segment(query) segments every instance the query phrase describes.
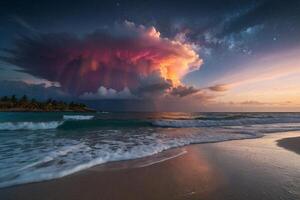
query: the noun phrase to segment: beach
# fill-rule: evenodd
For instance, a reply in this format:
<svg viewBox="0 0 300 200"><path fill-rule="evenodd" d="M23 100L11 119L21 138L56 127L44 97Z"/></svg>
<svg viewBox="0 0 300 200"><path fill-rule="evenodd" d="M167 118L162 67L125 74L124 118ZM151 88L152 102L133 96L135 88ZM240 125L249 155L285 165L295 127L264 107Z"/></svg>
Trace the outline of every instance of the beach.
<svg viewBox="0 0 300 200"><path fill-rule="evenodd" d="M215 1L211 0L191 1L103 1L1 0L0 6L0 200L300 200L300 0L257 0L243 1L231 0Z"/></svg>
<svg viewBox="0 0 300 200"><path fill-rule="evenodd" d="M96 166L59 179L42 182L20 185L0 189L0 195L1 199L9 200L62 199L66 200L87 199L115 200L120 199L160 199L164 200L169 199L296 199L300 199L300 155L298 154L300 146L299 140L300 132L273 133L260 138L230 141L215 143L197 144L168 150L158 154L140 159L125 161L112 162ZM282 145L283 140L290 140Z"/></svg>

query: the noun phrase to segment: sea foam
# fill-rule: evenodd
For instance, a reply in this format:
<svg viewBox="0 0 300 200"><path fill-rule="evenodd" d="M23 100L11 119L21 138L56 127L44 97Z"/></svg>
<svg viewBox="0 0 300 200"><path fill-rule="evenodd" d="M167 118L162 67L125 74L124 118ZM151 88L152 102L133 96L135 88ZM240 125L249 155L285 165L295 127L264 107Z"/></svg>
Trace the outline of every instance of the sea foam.
<svg viewBox="0 0 300 200"><path fill-rule="evenodd" d="M155 120L151 123L155 126L164 127L172 127L176 128L185 127L209 127L230 126L243 126L248 125L265 124L286 123L300 123L300 117L289 117L283 118L279 117L276 117L272 118L255 118L231 120L203 120L199 119L193 120Z"/></svg>
<svg viewBox="0 0 300 200"><path fill-rule="evenodd" d="M27 130L54 129L61 125L70 127L70 129L60 129L48 131L24 131L20 135L18 131L1 131L0 149L2 150L0 154L0 187L4 187L26 183L48 180L62 177L96 165L108 162L141 158L153 155L169 149L197 143L204 143L243 139L257 138L269 133L284 131L300 130L300 114L267 114L253 114L249 117L237 117L233 120L231 114L227 119L215 117L213 121L209 115L205 120L198 119L182 120L174 120L166 119L141 121L137 120L100 119L96 114L98 120L84 121L79 122L74 120L86 120L91 119L95 116L81 115L67 115L63 116L60 114L54 119L46 119L53 121L43 122L0 122L0 130ZM145 167L185 154L182 152L173 156L163 157L158 160L149 159L138 167ZM88 126L92 128L75 131L74 124L79 124L78 126ZM137 125L138 126L128 126L128 124Z"/></svg>
<svg viewBox="0 0 300 200"><path fill-rule="evenodd" d="M65 120L89 120L94 118L94 116L90 115L64 115L63 118Z"/></svg>
<svg viewBox="0 0 300 200"><path fill-rule="evenodd" d="M32 130L49 129L55 129L64 122L58 121L52 121L50 122L4 122L0 123L0 130Z"/></svg>

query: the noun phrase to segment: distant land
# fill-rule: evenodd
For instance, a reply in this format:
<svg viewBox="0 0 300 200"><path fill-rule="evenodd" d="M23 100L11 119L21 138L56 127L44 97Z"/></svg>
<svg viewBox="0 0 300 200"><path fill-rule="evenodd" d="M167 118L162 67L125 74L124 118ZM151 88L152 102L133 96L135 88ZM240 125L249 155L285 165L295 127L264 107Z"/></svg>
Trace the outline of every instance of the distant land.
<svg viewBox="0 0 300 200"><path fill-rule="evenodd" d="M34 98L30 99L25 95L18 99L16 96L17 95L13 95L9 97L5 96L0 99L0 112L95 112L95 110L87 107L86 105L81 103L69 102L59 101L51 99L51 98L45 101L39 101L35 99Z"/></svg>

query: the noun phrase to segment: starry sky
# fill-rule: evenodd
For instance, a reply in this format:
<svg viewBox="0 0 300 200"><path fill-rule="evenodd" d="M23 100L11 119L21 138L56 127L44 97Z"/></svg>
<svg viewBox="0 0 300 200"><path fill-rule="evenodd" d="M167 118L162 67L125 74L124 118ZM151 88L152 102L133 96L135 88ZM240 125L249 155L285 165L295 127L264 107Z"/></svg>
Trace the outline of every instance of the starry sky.
<svg viewBox="0 0 300 200"><path fill-rule="evenodd" d="M26 95L40 99L52 98L81 101L100 110L127 111L300 111L300 0L252 0L247 1L229 0L167 1L62 1L58 2L50 1L25 0L21 1L3 0L0 5L0 95Z"/></svg>

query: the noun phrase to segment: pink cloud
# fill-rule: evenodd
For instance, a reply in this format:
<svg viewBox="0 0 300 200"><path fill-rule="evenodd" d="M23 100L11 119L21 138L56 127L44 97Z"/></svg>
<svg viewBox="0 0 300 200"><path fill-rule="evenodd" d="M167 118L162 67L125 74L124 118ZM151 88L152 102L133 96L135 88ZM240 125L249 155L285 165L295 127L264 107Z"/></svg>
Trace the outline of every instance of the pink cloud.
<svg viewBox="0 0 300 200"><path fill-rule="evenodd" d="M125 23L116 25L109 29L104 29L96 31L83 37L78 37L68 34L57 33L49 34L41 34L35 37L22 37L16 41L15 49L9 51L10 57L3 58L8 62L14 64L22 68L22 71L43 79L53 82L58 82L61 86L63 90L75 95L80 95L84 93L96 93L100 87L109 88L118 91L128 88L132 91L137 91L140 86L141 77L146 77L158 71L162 79L171 83L171 87L182 85L181 78L188 73L199 68L202 63L192 44L174 39L164 38L160 36L160 32L153 27L138 26L131 22L125 21Z"/></svg>

